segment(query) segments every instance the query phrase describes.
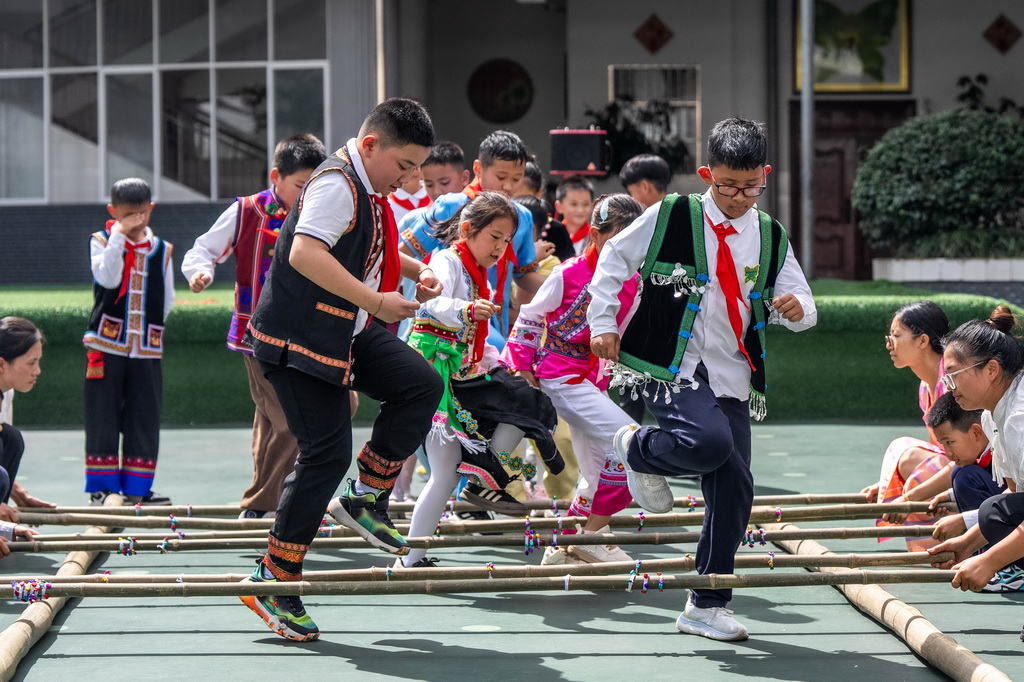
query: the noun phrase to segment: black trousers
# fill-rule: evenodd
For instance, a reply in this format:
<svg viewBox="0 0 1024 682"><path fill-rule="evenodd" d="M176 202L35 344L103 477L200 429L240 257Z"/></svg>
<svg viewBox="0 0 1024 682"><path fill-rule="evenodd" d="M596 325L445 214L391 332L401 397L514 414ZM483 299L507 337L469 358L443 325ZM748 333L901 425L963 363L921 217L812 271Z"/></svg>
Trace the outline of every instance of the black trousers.
<svg viewBox="0 0 1024 682"><path fill-rule="evenodd" d="M979 508L978 522L983 536L990 545L994 545L1006 537L1024 522L1024 492L994 495L983 502Z"/></svg>
<svg viewBox="0 0 1024 682"><path fill-rule="evenodd" d="M646 406L658 422L658 427L642 427L632 441L627 454L630 467L639 472L665 476L700 475L702 493L707 507L696 551L697 574L734 573L735 555L748 525L753 496L753 478L750 470L751 452L750 420L747 401L715 396L708 384L706 374L700 366L696 374L697 390L686 388L672 395L672 402L667 404L663 398L645 398ZM693 589L694 604L700 608L724 606L731 598L732 590Z"/></svg>
<svg viewBox="0 0 1024 682"><path fill-rule="evenodd" d="M19 430L9 424L0 424L0 476L0 503L8 503L11 489L15 481L24 451L24 440Z"/></svg>
<svg viewBox="0 0 1024 682"><path fill-rule="evenodd" d="M107 490L146 497L151 491L159 452L160 416L162 401L162 372L160 359L135 358L103 353L103 378L86 378L84 391L85 405L86 467L85 493Z"/></svg>
<svg viewBox="0 0 1024 682"><path fill-rule="evenodd" d="M325 510L352 462L352 439L349 390L286 366L286 356L278 366L261 363L267 378L276 391L290 428L299 445L299 454L293 471L285 480L271 536L291 551L289 563L301 565L302 554L316 535ZM396 463L396 472L402 464L423 442L443 393L441 377L419 354L380 325L374 323L355 337L352 348L353 389L381 402L380 413L374 423L367 447L380 459Z"/></svg>

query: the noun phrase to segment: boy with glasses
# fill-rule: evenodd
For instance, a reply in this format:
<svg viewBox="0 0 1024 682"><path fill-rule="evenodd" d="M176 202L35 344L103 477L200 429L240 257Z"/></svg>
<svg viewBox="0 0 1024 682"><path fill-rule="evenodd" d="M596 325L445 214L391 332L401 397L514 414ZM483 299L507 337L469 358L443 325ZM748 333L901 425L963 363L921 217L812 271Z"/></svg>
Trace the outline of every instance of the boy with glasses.
<svg viewBox="0 0 1024 682"><path fill-rule="evenodd" d="M762 193L771 167L766 164L766 135L762 124L734 117L716 124L708 138L708 165L698 171L710 189L703 195L670 195L647 209L635 222L603 247L590 291L593 298L588 312L594 355L613 361L611 384L643 397L658 427L625 426L615 435L614 448L625 468L631 494L643 508L660 514L671 510L674 497L665 476L700 475L707 511L696 554L698 574L733 573L735 555L748 522L752 501L750 417L760 420L765 416L765 325L771 321L799 332L816 324L816 308L809 288L781 224L754 208L756 197ZM678 630L720 640L745 640L748 631L726 609L732 590L693 590L677 623ZM621 340L617 330L618 295L622 286L638 269L644 284L637 309Z"/></svg>

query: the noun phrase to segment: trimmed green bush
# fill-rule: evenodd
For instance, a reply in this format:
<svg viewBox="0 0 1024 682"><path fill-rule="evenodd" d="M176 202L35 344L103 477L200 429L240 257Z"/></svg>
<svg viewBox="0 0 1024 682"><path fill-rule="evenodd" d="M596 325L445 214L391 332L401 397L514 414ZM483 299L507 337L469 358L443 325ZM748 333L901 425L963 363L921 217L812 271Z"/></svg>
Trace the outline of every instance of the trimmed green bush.
<svg viewBox="0 0 1024 682"><path fill-rule="evenodd" d="M895 257L1011 257L1024 253L1024 218L1020 189L1024 184L1024 123L1014 117L975 110L951 110L912 119L886 133L871 149L857 171L851 200L859 215L859 227L874 249L891 250Z"/></svg>

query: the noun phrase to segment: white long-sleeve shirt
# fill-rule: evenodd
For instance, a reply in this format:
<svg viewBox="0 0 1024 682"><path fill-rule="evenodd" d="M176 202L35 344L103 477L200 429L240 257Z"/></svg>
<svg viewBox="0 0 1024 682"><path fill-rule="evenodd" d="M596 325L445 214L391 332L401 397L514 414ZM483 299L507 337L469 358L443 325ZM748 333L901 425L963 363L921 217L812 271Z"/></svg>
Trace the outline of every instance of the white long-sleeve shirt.
<svg viewBox="0 0 1024 682"><path fill-rule="evenodd" d="M737 219L728 219L714 202L709 190L701 198L705 216L704 234L709 281L700 304L702 311L695 318L689 341L679 367L679 376L689 379L693 377L698 363L703 362L707 368L710 386L716 396L747 400L749 396L750 370L747 360L739 351L736 336L729 321L726 301L716 276L718 239L709 223L734 227L737 232L726 238L737 269L737 276L744 298L753 288L753 282L746 281L744 268L759 265L761 247L758 212L754 207ZM590 287L592 300L588 313L592 338L604 333L617 333L618 293L624 281L637 272L643 263L653 236L661 206L659 202L650 207L625 230L605 244L601 252L595 277ZM782 325L794 331L802 331L816 325L817 315L812 294L790 244L785 261L777 276L775 297L790 293L798 299L805 316L797 322L780 319ZM751 313L741 305L742 327L746 328ZM759 300L750 304L763 305ZM683 195L678 201L687 201Z"/></svg>
<svg viewBox="0 0 1024 682"><path fill-rule="evenodd" d="M187 283L190 283L193 276L198 273L206 274L210 279L212 285L216 265L223 263L230 257L234 249L234 241L239 215L239 202L235 201L227 207L215 221L208 231L197 238L192 248L183 255L181 270Z"/></svg>
<svg viewBox="0 0 1024 682"><path fill-rule="evenodd" d="M1016 483L1018 492L1024 488L1024 377L1017 376L992 411L985 410L982 414L981 425L993 449L992 468L993 479L1001 486L1008 477Z"/></svg>

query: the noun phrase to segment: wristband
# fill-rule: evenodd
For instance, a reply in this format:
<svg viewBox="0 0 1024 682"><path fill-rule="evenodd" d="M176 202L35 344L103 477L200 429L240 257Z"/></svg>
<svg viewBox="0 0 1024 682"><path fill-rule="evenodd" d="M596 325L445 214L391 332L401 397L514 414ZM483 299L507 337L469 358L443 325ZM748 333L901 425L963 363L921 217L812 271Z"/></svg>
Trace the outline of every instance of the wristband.
<svg viewBox="0 0 1024 682"><path fill-rule="evenodd" d="M381 299L377 309L370 315L375 316L378 314L384 303L384 293L380 292Z"/></svg>

